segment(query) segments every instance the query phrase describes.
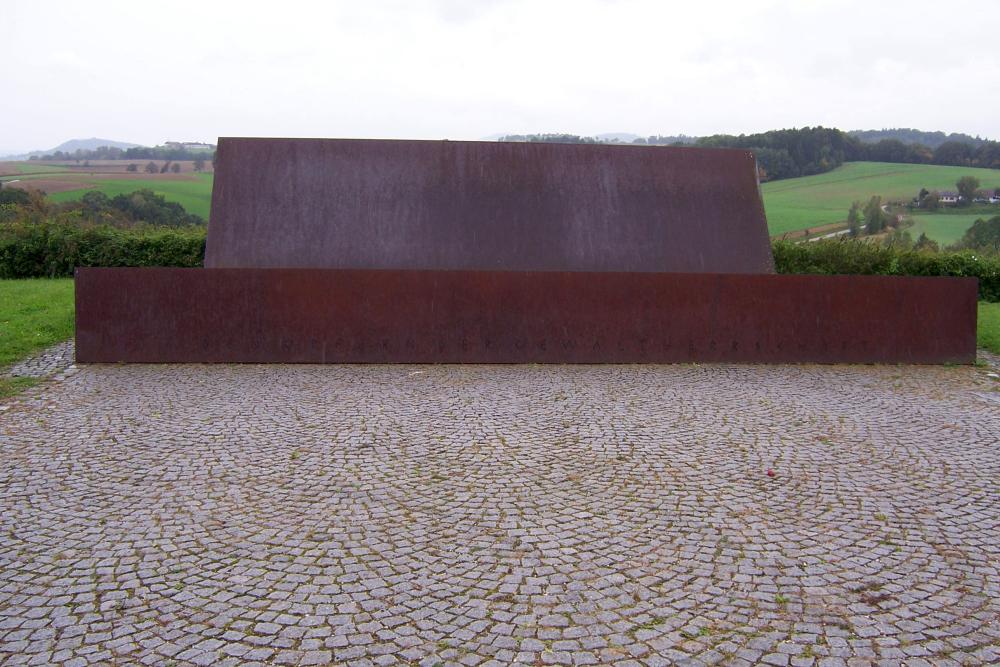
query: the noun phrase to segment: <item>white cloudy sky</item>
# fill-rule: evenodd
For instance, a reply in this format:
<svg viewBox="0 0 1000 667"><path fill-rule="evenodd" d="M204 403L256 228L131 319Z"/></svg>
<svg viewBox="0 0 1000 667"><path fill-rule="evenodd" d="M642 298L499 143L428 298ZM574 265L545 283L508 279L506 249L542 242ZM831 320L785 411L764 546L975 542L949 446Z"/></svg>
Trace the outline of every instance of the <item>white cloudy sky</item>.
<svg viewBox="0 0 1000 667"><path fill-rule="evenodd" d="M479 139L496 133L537 132L671 134L734 133L819 124L845 129L899 127L960 131L1000 139L1000 16L996 0L733 0L569 0L224 1L220 0L0 0L0 152L49 148L69 138L102 137L153 145L168 140L208 140L228 135Z"/></svg>

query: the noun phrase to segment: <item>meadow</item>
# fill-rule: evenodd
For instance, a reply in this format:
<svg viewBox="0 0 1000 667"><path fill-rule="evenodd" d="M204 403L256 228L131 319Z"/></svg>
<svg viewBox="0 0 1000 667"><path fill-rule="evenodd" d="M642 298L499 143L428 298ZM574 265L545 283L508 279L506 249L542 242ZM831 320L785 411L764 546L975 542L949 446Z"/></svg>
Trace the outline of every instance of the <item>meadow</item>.
<svg viewBox="0 0 1000 667"><path fill-rule="evenodd" d="M94 190L102 192L111 197L144 188L151 189L154 193L164 196L167 201L179 203L190 213L198 215L208 220L213 182L213 175L209 173L200 173L181 179L164 179L153 176L147 179L139 178L116 179L112 178L96 180L94 187L83 188L54 193L49 196L52 201L59 202L71 201L81 198L87 191Z"/></svg>
<svg viewBox="0 0 1000 667"><path fill-rule="evenodd" d="M181 204L186 211L208 219L213 181L212 172L194 172L190 161L176 163L181 169L181 173L147 174L142 172L128 173L124 169L131 163L140 163L140 167L148 161L97 161L86 168L82 165L21 162L0 162L0 178L3 182L18 181L15 187L34 187L47 192L50 200L56 202L76 201L88 191L96 190L111 196L132 192L139 189L149 189L171 201ZM162 165L162 160L155 163Z"/></svg>
<svg viewBox="0 0 1000 667"><path fill-rule="evenodd" d="M987 217L981 214L943 213L929 213L912 215L913 225L905 228L915 242L922 234L944 246L953 244L961 239L967 229L978 219ZM1000 216L1000 206L995 214Z"/></svg>
<svg viewBox="0 0 1000 667"><path fill-rule="evenodd" d="M42 174L57 172L65 172L69 170L66 167L22 161L23 162L12 162L4 163L0 170L0 175L16 175L21 174L25 175Z"/></svg>
<svg viewBox="0 0 1000 667"><path fill-rule="evenodd" d="M979 179L982 188L1000 188L1000 170L944 166L900 164L869 162L847 163L832 171L818 175L763 183L762 189L770 234L777 235L827 224L845 221L847 213L853 201L867 201L871 196L878 195L888 201L910 201L923 188L930 190L955 190L955 183L961 176L970 175ZM953 229L957 224L947 223L942 218L948 214L939 214L932 220L925 221L935 233L939 228ZM913 231L914 237L919 236L920 231Z"/></svg>

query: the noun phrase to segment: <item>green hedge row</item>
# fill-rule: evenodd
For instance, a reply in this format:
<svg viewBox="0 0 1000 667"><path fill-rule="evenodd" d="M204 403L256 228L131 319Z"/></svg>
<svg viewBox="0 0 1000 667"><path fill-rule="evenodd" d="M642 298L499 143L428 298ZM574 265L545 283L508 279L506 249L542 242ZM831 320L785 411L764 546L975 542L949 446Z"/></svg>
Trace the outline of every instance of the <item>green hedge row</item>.
<svg viewBox="0 0 1000 667"><path fill-rule="evenodd" d="M772 245L777 273L790 274L855 274L975 277L979 279L979 299L1000 302L1000 256L972 251L955 251L933 252L905 249L858 240L845 239L798 243L787 241L774 241Z"/></svg>
<svg viewBox="0 0 1000 667"><path fill-rule="evenodd" d="M205 245L205 227L168 228L158 227L124 229L105 226L83 226L69 222L50 222L37 223L19 222L0 224L0 278L50 277L71 276L76 266L155 266L202 267ZM803 243L784 241L772 242L777 273L910 275L919 276L970 276L979 278L980 298L990 301L1000 301L1000 256L969 251L949 252L927 252L902 249L858 240L826 240Z"/></svg>
<svg viewBox="0 0 1000 667"><path fill-rule="evenodd" d="M75 267L163 266L185 267L200 267L203 262L206 232L204 227L171 228L153 227L125 229L106 226L88 226L50 221L41 223L15 222L0 225L0 278L54 277L72 276Z"/></svg>

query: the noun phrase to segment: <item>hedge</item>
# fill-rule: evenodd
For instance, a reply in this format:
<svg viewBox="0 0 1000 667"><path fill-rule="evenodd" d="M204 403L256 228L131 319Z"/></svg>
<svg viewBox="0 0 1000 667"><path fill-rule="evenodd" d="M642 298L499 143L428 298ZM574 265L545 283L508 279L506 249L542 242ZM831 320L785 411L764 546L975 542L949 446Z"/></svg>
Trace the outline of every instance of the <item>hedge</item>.
<svg viewBox="0 0 1000 667"><path fill-rule="evenodd" d="M144 227L125 229L106 226L82 226L78 223L49 221L40 223L18 222L0 224L0 278L52 277L71 276L76 266L151 266L200 267L203 263L206 231L204 227ZM979 298L989 301L1000 301L1000 256L969 251L930 252L909 250L857 240L828 240L800 243L779 240L772 243L777 273L906 275L919 276L970 276L979 278Z"/></svg>
<svg viewBox="0 0 1000 667"><path fill-rule="evenodd" d="M39 223L15 222L0 225L0 278L54 277L72 276L75 267L169 266L176 267L200 267L203 263L206 231L204 227L169 228L161 227L142 227L126 229L104 226L82 226L78 224L48 221Z"/></svg>
<svg viewBox="0 0 1000 667"><path fill-rule="evenodd" d="M1000 301L1000 255L967 250L957 251L932 252L898 248L859 240L831 240L797 243L786 241L774 241L772 245L777 273L791 274L854 274L975 277L979 279L979 298L988 301Z"/></svg>

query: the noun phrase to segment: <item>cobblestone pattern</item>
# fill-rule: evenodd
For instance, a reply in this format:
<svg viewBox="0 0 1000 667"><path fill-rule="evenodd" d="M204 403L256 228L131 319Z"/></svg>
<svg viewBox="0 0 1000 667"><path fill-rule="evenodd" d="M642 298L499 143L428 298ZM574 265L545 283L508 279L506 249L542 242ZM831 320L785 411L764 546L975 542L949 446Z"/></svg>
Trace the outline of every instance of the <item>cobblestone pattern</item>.
<svg viewBox="0 0 1000 667"><path fill-rule="evenodd" d="M17 363L12 366L7 370L6 375L13 377L26 377L45 378L67 369L74 364L75 356L75 350L74 341L70 340L55 345L46 349L39 354Z"/></svg>
<svg viewBox="0 0 1000 667"><path fill-rule="evenodd" d="M596 367L86 366L15 401L0 419L0 664L87 664L604 665L730 664L735 665L998 664L1000 642L1000 408L983 398L1000 387L983 369L915 367L600 366Z"/></svg>

